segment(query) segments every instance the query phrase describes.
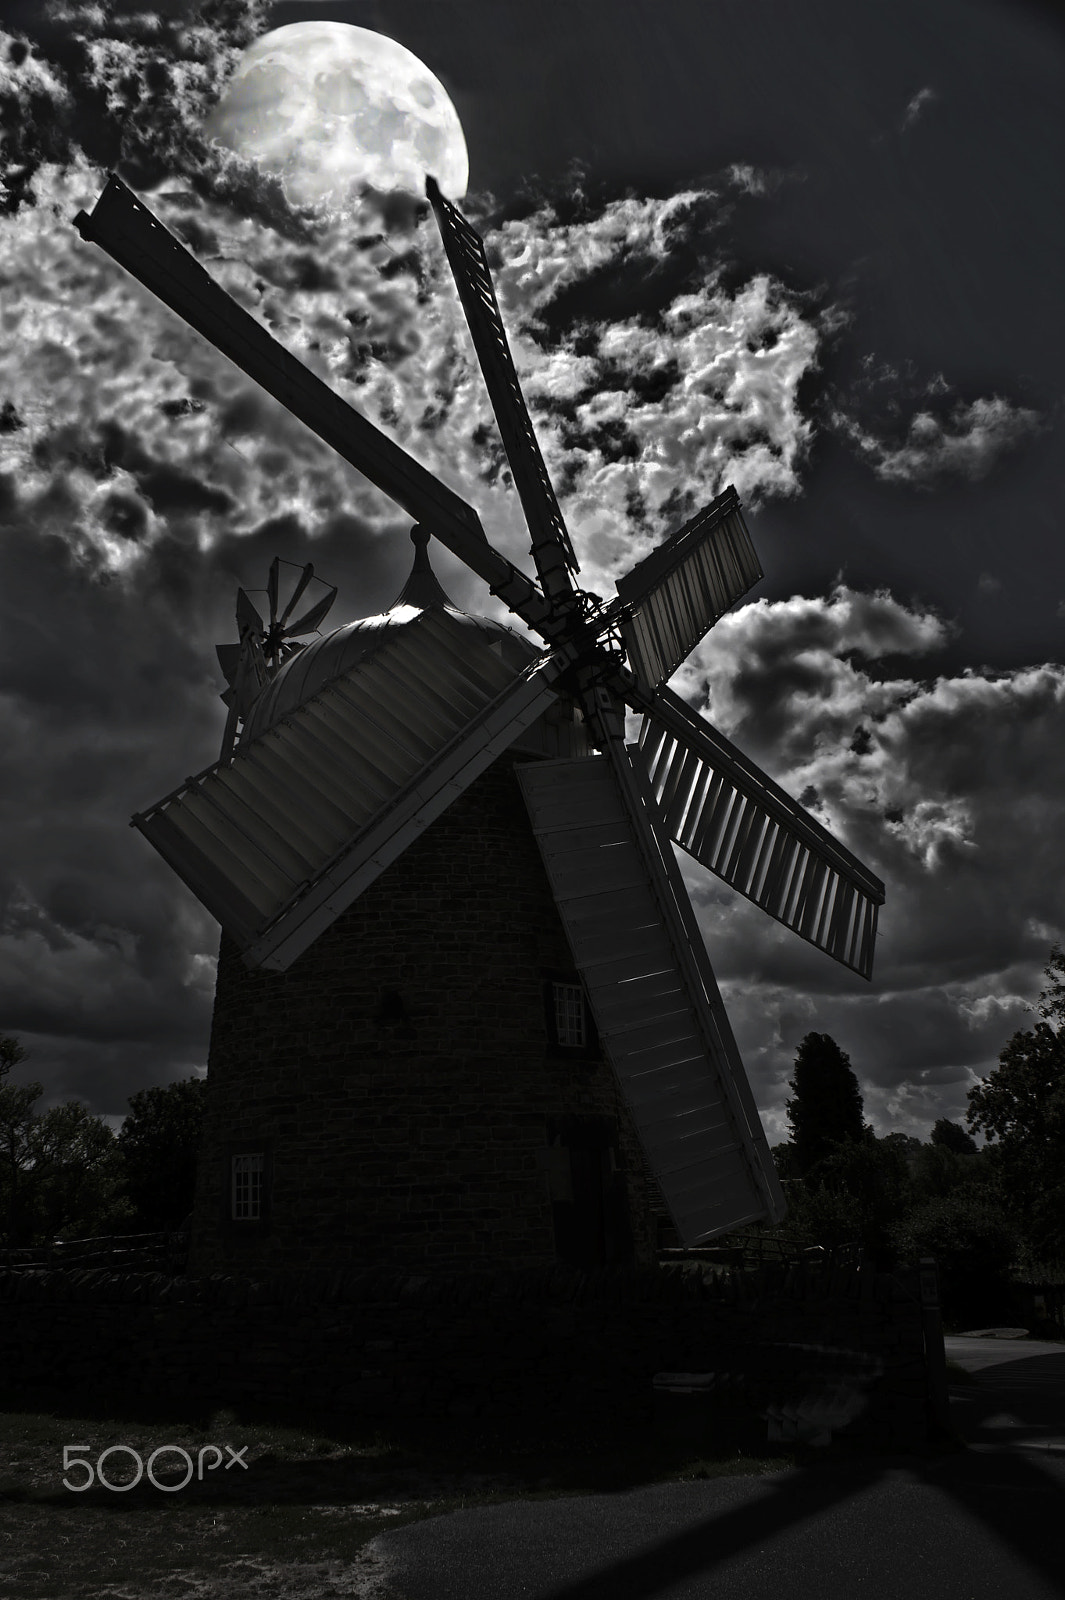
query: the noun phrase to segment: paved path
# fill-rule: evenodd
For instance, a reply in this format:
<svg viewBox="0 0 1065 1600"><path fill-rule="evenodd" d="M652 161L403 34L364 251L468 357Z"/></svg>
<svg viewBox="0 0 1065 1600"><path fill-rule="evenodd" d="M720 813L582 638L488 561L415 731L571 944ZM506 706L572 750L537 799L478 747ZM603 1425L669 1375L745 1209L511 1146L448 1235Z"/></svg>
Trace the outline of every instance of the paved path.
<svg viewBox="0 0 1065 1600"><path fill-rule="evenodd" d="M1061 1600L1065 1593L1065 1456L1051 1444L1065 1431L1065 1345L962 1338L948 1340L948 1356L984 1377L979 1390L952 1389L952 1421L973 1448L926 1463L910 1457L828 1460L780 1474L650 1486L613 1495L509 1503L430 1519L381 1536L369 1547L391 1600L812 1600Z"/></svg>
<svg viewBox="0 0 1065 1600"><path fill-rule="evenodd" d="M977 1449L1021 1448L1065 1455L1065 1343L986 1337L948 1336L944 1341L948 1357L978 1377L980 1386L951 1388L951 1423L968 1444Z"/></svg>

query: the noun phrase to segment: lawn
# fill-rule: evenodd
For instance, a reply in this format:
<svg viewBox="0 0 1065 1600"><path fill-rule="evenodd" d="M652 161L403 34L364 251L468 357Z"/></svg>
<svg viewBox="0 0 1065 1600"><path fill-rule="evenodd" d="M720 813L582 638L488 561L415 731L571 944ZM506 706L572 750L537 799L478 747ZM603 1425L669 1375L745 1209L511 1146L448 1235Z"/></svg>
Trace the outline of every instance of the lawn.
<svg viewBox="0 0 1065 1600"><path fill-rule="evenodd" d="M567 1429L470 1422L379 1426L329 1419L257 1418L247 1411L204 1414L171 1406L134 1409L39 1396L0 1404L0 1591L7 1600L258 1600L390 1599L363 1547L382 1529L468 1505L515 1498L615 1491L649 1482L778 1471L802 1465L812 1455L808 1448L777 1445L745 1450L736 1440L711 1447L664 1441L651 1430L574 1424ZM81 1493L63 1486L86 1481L85 1466L63 1469L64 1446L85 1447L70 1454L95 1466L103 1450L123 1445L102 1463L113 1490L96 1483ZM190 1474L185 1457L173 1450L158 1457L152 1470L162 1489L142 1477L132 1488L136 1451L142 1463L165 1446L180 1447L195 1466L203 1449L202 1480L174 1487Z"/></svg>

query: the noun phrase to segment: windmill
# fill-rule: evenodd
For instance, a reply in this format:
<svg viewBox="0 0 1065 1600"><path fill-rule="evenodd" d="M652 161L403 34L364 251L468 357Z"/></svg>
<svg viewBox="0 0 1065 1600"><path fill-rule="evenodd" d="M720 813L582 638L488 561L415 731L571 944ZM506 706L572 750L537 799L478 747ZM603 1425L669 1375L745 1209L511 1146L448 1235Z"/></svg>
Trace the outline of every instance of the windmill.
<svg viewBox="0 0 1065 1600"><path fill-rule="evenodd" d="M229 297L115 175L90 214L74 219L83 237L102 248L412 516L419 550L411 580L390 613L316 641L239 706L244 727L217 763L132 820L216 918L251 972L293 974L418 843L509 752L567 945L623 1105L682 1242L688 1246L762 1217L777 1222L786 1209L770 1152L673 849L674 845L791 930L868 979L883 884L776 784L668 687L669 678L715 622L762 576L735 491L728 487L617 582L613 600L577 588L578 564L519 386L480 237L429 178L427 187L531 536L533 580L490 545L475 510L314 376ZM474 650L469 622L448 603L428 566L425 545L430 534L470 567L542 643L539 648L485 622ZM233 1215L255 1215L259 1156L233 1156ZM241 635L282 650L284 629L272 602L270 630L246 612ZM637 742L625 743L626 707L643 717Z"/></svg>

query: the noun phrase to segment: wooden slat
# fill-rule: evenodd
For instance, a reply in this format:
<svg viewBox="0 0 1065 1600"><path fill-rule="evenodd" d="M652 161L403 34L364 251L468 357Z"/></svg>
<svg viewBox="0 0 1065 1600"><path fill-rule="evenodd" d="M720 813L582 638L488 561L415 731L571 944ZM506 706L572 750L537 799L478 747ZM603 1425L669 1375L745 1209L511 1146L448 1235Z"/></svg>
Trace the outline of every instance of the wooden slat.
<svg viewBox="0 0 1065 1600"><path fill-rule="evenodd" d="M360 882L385 868L391 833L383 819L405 802L404 825L416 828L438 801L441 808L494 758L483 752L507 747L506 729L521 730L554 700L545 665L516 673L443 610L423 612L351 670L332 681L262 735L238 746L233 754L135 821L152 843L182 835L185 843L167 858L209 909L236 907L236 916L222 923L244 947L271 961L277 953L265 931L284 921L302 927L320 898L338 907L343 894L334 881L339 856L348 863L344 884L352 882L360 837L374 828L373 863L359 861ZM294 932L284 935L287 953L299 939ZM256 914L249 941L249 905ZM327 891L318 890L324 874L330 879Z"/></svg>
<svg viewBox="0 0 1065 1600"><path fill-rule="evenodd" d="M666 689L654 697L656 709L645 714L638 745L629 750L647 776L663 824L672 839L709 870L815 946L868 978L871 974L877 910L883 899L883 885L813 818Z"/></svg>
<svg viewBox="0 0 1065 1600"><path fill-rule="evenodd" d="M616 583L618 593L628 610L619 627L634 672L651 691L666 681L710 628L762 575L734 488L726 490Z"/></svg>

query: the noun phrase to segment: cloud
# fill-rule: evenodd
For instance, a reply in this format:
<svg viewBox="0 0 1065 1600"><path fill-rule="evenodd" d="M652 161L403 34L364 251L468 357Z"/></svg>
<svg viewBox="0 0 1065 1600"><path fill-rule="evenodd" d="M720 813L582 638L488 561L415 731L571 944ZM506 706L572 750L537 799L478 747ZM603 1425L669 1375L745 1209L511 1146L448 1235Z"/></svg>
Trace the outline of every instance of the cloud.
<svg viewBox="0 0 1065 1600"><path fill-rule="evenodd" d="M679 285L655 276L705 196L687 195L664 201L616 201L582 223L559 225L548 209L486 233L515 359L564 510L590 558L589 583L603 586L730 480L747 496L794 492L811 431L799 408L798 387L817 359L818 329L772 278L762 274L728 292L718 275ZM342 504L373 532L395 527L402 515L104 255L79 239L69 219L93 203L100 176L83 163L40 168L33 181L37 202L0 236L0 256L8 276L10 341L0 355L3 458L18 514L53 527L86 567L110 574L153 560L159 541L221 545L247 537L271 515L297 514L308 528L326 522ZM526 534L453 285L428 220L397 236L378 231L353 237L349 218L319 217L310 236L281 237L265 223L168 183L152 201L157 213L229 292L326 381L474 503L506 553L523 559ZM545 331L563 295L611 275L642 275L639 315L567 319L548 341Z"/></svg>
<svg viewBox="0 0 1065 1600"><path fill-rule="evenodd" d="M223 719L213 644L232 638L235 585L261 583L274 553L315 564L342 591L331 624L387 606L406 576L408 519L73 229L72 214L93 204L114 165L217 279L317 373L477 507L492 541L524 567L529 541L434 225L372 197L361 221L293 210L276 180L202 138L201 119L255 26L256 7L72 7L46 13L59 32L0 40L8 211L0 218L4 332L0 345L0 738L5 746L4 863L0 876L0 1026L31 1046L30 1074L114 1117L134 1089L186 1075L205 1059L217 928L126 822L216 756ZM951 624L933 612L840 585L829 597L754 603L721 620L677 680L683 690L791 792L802 795L889 884L872 990L703 876L691 877L701 919L758 1092L777 1134L797 1039L810 1028L832 1032L851 1053L876 1124L926 1134L935 1116L963 1113L965 1085L992 1061L1039 987L1038 969L1059 927L1062 668L922 681L917 663L946 640ZM590 587L600 591L730 480L749 502L797 493L816 429L801 396L839 317L764 272L745 277L727 262L728 188L757 192L762 176L738 167L727 182L666 197L589 195L579 184L498 207L486 195L466 203L485 238L517 368ZM884 480L929 484L950 473L976 476L1038 424L1036 415L1004 399L958 401L947 381L869 363L861 392L838 398L836 425ZM473 577L438 550L433 558L449 592L472 610L500 612Z"/></svg>
<svg viewBox="0 0 1065 1600"><path fill-rule="evenodd" d="M188 1074L206 1055L217 927L127 824L130 816L215 759L224 717L213 644L232 638L236 583L261 584L273 554L313 561L343 591L331 623L387 606L406 576L408 518L73 229L73 214L92 207L105 181L100 153L117 148L123 174L144 173L143 197L224 287L326 381L477 506L492 540L526 566L528 539L457 299L431 219L397 215L377 196L354 229L349 217L300 213L248 163L204 144L193 123L221 69L205 64L202 38L158 50L180 92L168 110L144 92L150 58L144 17L106 35L102 17L79 10L85 48L47 57L57 145L30 148L0 234L4 335L0 345L0 735L5 747L5 862L0 877L0 1022L32 1050L26 1072L46 1079L53 1099L76 1095L102 1114L120 1116L133 1089ZM660 199L535 202L519 217L481 216L517 364L590 584L609 595L611 580L731 479L749 495L794 492L809 434L797 388L818 357L818 320L769 275L727 283L719 264L717 198L706 190ZM478 611L499 610L474 577L438 552L435 564L454 598ZM157 128L159 172L143 154Z"/></svg>
<svg viewBox="0 0 1065 1600"><path fill-rule="evenodd" d="M935 90L929 86L921 88L908 103L900 127L900 131L904 132L909 130L925 112L928 107L938 101L939 96Z"/></svg>
<svg viewBox="0 0 1065 1600"><path fill-rule="evenodd" d="M1034 1000L1050 945L1065 929L1058 888L1065 870L1065 667L1050 664L1001 673L975 672L927 680L885 673L883 663L941 646L948 626L934 615L908 609L888 595L857 594L841 585L830 597L747 605L720 621L677 681L686 694L793 795L804 795L816 814L886 883L873 985L865 985L696 870L689 873L712 958L716 961L741 1044L747 1046L760 1101L779 1114L797 1043L807 1030L830 1032L850 1052L879 1132L897 1127L924 1137L935 1116L963 1114L968 1084L992 1069L1009 1034L1033 1021L1024 1008Z"/></svg>
<svg viewBox="0 0 1065 1600"><path fill-rule="evenodd" d="M852 444L881 481L925 488L948 476L959 476L974 482L986 476L1004 454L1015 448L1040 427L1041 419L1038 411L1015 405L999 395L970 402L956 401L947 415L938 415L930 410L918 410L909 420L904 439L893 444L838 411L832 417L833 424Z"/></svg>
<svg viewBox="0 0 1065 1600"><path fill-rule="evenodd" d="M282 201L280 180L265 178L257 168L204 137L203 119L220 97L243 49L268 28L268 0L179 0L147 10L133 0L109 0L109 5L47 3L20 6L21 31L0 32L0 128L3 134L3 189L0 193L0 212L16 212L37 204L35 177L48 164L118 171L139 190L150 190L163 179L181 177L196 194L211 194L292 233L300 228L299 218Z"/></svg>

